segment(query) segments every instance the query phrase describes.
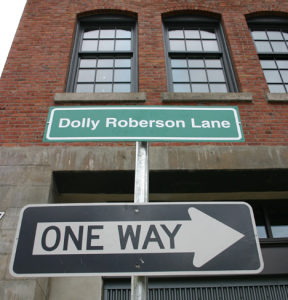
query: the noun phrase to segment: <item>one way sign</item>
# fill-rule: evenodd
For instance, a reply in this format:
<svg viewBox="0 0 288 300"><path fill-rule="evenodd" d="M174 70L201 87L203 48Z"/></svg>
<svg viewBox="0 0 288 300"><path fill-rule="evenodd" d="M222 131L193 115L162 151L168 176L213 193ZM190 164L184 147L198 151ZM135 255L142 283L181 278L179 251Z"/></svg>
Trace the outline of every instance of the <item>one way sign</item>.
<svg viewBox="0 0 288 300"><path fill-rule="evenodd" d="M244 203L234 202L202 203L198 202L173 204L169 203L153 204L117 204L26 206L22 212L11 262L11 273L15 276L35 276L110 275L118 276L130 275L177 275L252 274L259 273L264 268L251 207Z"/></svg>

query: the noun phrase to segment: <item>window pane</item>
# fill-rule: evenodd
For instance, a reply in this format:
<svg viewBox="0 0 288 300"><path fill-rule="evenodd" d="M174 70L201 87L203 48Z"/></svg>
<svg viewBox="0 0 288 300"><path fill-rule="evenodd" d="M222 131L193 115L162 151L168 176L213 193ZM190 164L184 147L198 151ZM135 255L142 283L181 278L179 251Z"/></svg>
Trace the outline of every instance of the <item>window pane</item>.
<svg viewBox="0 0 288 300"><path fill-rule="evenodd" d="M98 41L96 40L84 40L82 44L82 46L81 50L84 51L97 51Z"/></svg>
<svg viewBox="0 0 288 300"><path fill-rule="evenodd" d="M273 237L276 238L284 238L288 237L288 225L273 225L275 226L271 226L272 232Z"/></svg>
<svg viewBox="0 0 288 300"><path fill-rule="evenodd" d="M185 45L184 40L170 40L170 50L173 51L185 51Z"/></svg>
<svg viewBox="0 0 288 300"><path fill-rule="evenodd" d="M218 45L217 41L203 41L203 45L204 51L219 51Z"/></svg>
<svg viewBox="0 0 288 300"><path fill-rule="evenodd" d="M204 68L204 63L203 59L189 59L188 64L190 68Z"/></svg>
<svg viewBox="0 0 288 300"><path fill-rule="evenodd" d="M272 60L261 60L260 63L261 61L261 65L263 69L275 69L277 68L275 62Z"/></svg>
<svg viewBox="0 0 288 300"><path fill-rule="evenodd" d="M112 92L112 84L96 84L95 91L96 92Z"/></svg>
<svg viewBox="0 0 288 300"><path fill-rule="evenodd" d="M96 66L96 59L81 59L80 62L80 68L95 68Z"/></svg>
<svg viewBox="0 0 288 300"><path fill-rule="evenodd" d="M260 52L272 52L272 49L269 43L270 42L258 42L256 41L255 43L257 51Z"/></svg>
<svg viewBox="0 0 288 300"><path fill-rule="evenodd" d="M99 51L113 51L114 49L114 40L100 40L99 43Z"/></svg>
<svg viewBox="0 0 288 300"><path fill-rule="evenodd" d="M131 73L129 69L128 70L124 69L117 69L119 70L115 70L114 75L114 81L119 82L130 82L131 80Z"/></svg>
<svg viewBox="0 0 288 300"><path fill-rule="evenodd" d="M131 50L131 41L129 40L116 40L116 45L115 47L116 51L122 51L126 50L127 51Z"/></svg>
<svg viewBox="0 0 288 300"><path fill-rule="evenodd" d="M173 82L189 82L188 70L172 70L172 74Z"/></svg>
<svg viewBox="0 0 288 300"><path fill-rule="evenodd" d="M208 75L208 80L211 82L225 82L225 80L223 70L212 70L208 69L207 71Z"/></svg>
<svg viewBox="0 0 288 300"><path fill-rule="evenodd" d="M227 88L226 84L210 84L211 93L212 92L216 92L214 93L221 92L227 92Z"/></svg>
<svg viewBox="0 0 288 300"><path fill-rule="evenodd" d="M171 66L174 68L187 68L187 63L186 59L171 59Z"/></svg>
<svg viewBox="0 0 288 300"><path fill-rule="evenodd" d="M284 37L285 40L288 40L288 32L286 32L282 31L282 33Z"/></svg>
<svg viewBox="0 0 288 300"><path fill-rule="evenodd" d="M88 31L84 33L83 38L85 39L92 38L97 39L99 36L99 30L90 30L92 31Z"/></svg>
<svg viewBox="0 0 288 300"><path fill-rule="evenodd" d="M200 35L198 30L186 30L184 31L185 35L185 38L188 39L200 39Z"/></svg>
<svg viewBox="0 0 288 300"><path fill-rule="evenodd" d="M106 69L102 70L98 70L97 73L96 78L96 82L112 82L112 72L114 71L110 70L105 70Z"/></svg>
<svg viewBox="0 0 288 300"><path fill-rule="evenodd" d="M282 79L284 82L284 83L288 83L288 71L280 71Z"/></svg>
<svg viewBox="0 0 288 300"><path fill-rule="evenodd" d="M188 84L174 84L173 87L174 92L191 92L190 85Z"/></svg>
<svg viewBox="0 0 288 300"><path fill-rule="evenodd" d="M196 93L197 92L201 92L205 93L209 92L208 84L192 84L192 92Z"/></svg>
<svg viewBox="0 0 288 300"><path fill-rule="evenodd" d="M252 34L253 39L256 40L267 40L268 38L265 31L253 31Z"/></svg>
<svg viewBox="0 0 288 300"><path fill-rule="evenodd" d="M273 51L275 52L279 52L284 53L282 52L287 52L287 47L285 42L274 42L270 43L272 44Z"/></svg>
<svg viewBox="0 0 288 300"><path fill-rule="evenodd" d="M130 92L131 90L130 84L114 84L114 88L113 91L116 92Z"/></svg>
<svg viewBox="0 0 288 300"><path fill-rule="evenodd" d="M214 30L201 30L200 32L202 40L203 39L216 39L216 34L215 36Z"/></svg>
<svg viewBox="0 0 288 300"><path fill-rule="evenodd" d="M192 69L191 71L190 69L190 74L191 82L207 82L207 79L205 70L197 69Z"/></svg>
<svg viewBox="0 0 288 300"><path fill-rule="evenodd" d="M283 38L281 34L281 32L277 31L268 31L267 34L269 39L272 40L283 40Z"/></svg>
<svg viewBox="0 0 288 300"><path fill-rule="evenodd" d="M131 60L129 59L116 59L115 62L115 67L118 68L126 68L124 67L130 68L131 66Z"/></svg>
<svg viewBox="0 0 288 300"><path fill-rule="evenodd" d="M268 214L271 226L272 232L272 236L275 238L283 238L288 237L288 212L287 207L283 207L281 210L281 207L276 208L278 209L272 208L268 209Z"/></svg>
<svg viewBox="0 0 288 300"><path fill-rule="evenodd" d="M116 32L116 38L131 38L131 31L127 29L128 30L122 29L117 29Z"/></svg>
<svg viewBox="0 0 288 300"><path fill-rule="evenodd" d="M86 92L93 93L93 91L94 85L92 84L77 84L76 91L76 93L81 93Z"/></svg>
<svg viewBox="0 0 288 300"><path fill-rule="evenodd" d="M95 70L79 70L78 79L77 81L80 82L94 82L95 78Z"/></svg>
<svg viewBox="0 0 288 300"><path fill-rule="evenodd" d="M266 230L264 225L257 225L256 227L259 239L260 238L266 238L268 237L267 234Z"/></svg>
<svg viewBox="0 0 288 300"><path fill-rule="evenodd" d="M277 60L277 64L280 69L288 69L288 60Z"/></svg>
<svg viewBox="0 0 288 300"><path fill-rule="evenodd" d="M205 60L206 64L206 67L209 68L222 68L221 62L220 59L207 59Z"/></svg>
<svg viewBox="0 0 288 300"><path fill-rule="evenodd" d="M183 39L184 37L183 30L169 30L168 35L170 39L178 39L176 38Z"/></svg>
<svg viewBox="0 0 288 300"><path fill-rule="evenodd" d="M112 68L113 66L113 59L99 59L98 62L98 68Z"/></svg>
<svg viewBox="0 0 288 300"><path fill-rule="evenodd" d="M115 30L113 29L101 29L100 34L100 39L115 38Z"/></svg>
<svg viewBox="0 0 288 300"><path fill-rule="evenodd" d="M268 85L269 87L269 91L272 93L286 93L284 86L281 84L282 85L278 84L273 84Z"/></svg>
<svg viewBox="0 0 288 300"><path fill-rule="evenodd" d="M197 40L188 40L186 41L187 51L202 51L202 49L201 42Z"/></svg>
<svg viewBox="0 0 288 300"><path fill-rule="evenodd" d="M269 83L273 83L282 82L278 71L276 71L264 70L264 74L267 82Z"/></svg>

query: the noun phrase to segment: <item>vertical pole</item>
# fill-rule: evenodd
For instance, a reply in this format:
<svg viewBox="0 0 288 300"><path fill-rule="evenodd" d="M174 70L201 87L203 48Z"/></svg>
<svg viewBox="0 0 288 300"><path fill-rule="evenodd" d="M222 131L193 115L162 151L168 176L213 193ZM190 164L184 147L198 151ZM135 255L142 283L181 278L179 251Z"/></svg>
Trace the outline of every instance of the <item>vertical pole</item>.
<svg viewBox="0 0 288 300"><path fill-rule="evenodd" d="M136 150L135 173L135 180L134 199L134 203L148 203L149 201L149 146L148 142L136 142Z"/></svg>
<svg viewBox="0 0 288 300"><path fill-rule="evenodd" d="M136 142L136 151L135 174L135 180L134 199L134 203L149 203L149 146L148 142ZM131 300L148 300L148 278L144 276L131 276Z"/></svg>

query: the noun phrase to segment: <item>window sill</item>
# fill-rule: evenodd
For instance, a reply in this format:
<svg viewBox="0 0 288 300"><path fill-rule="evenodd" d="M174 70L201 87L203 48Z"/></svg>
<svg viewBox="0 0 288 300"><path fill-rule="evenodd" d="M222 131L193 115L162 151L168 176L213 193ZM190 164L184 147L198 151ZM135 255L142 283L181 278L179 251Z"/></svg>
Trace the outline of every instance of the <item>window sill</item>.
<svg viewBox="0 0 288 300"><path fill-rule="evenodd" d="M97 103L114 102L124 103L131 102L135 103L136 102L145 102L146 100L146 93L142 92L138 93L56 93L54 96L54 102L57 103L64 103L68 102L72 103L79 102L93 102Z"/></svg>
<svg viewBox="0 0 288 300"><path fill-rule="evenodd" d="M272 102L270 103L277 102L287 102L288 104L288 94L286 93L267 93L267 98L268 102Z"/></svg>
<svg viewBox="0 0 288 300"><path fill-rule="evenodd" d="M165 102L220 102L251 102L253 101L253 97L251 93L182 93L164 92L166 93L162 93L162 101Z"/></svg>
<svg viewBox="0 0 288 300"><path fill-rule="evenodd" d="M261 238L259 239L261 246L270 245L287 245L288 243L288 238Z"/></svg>

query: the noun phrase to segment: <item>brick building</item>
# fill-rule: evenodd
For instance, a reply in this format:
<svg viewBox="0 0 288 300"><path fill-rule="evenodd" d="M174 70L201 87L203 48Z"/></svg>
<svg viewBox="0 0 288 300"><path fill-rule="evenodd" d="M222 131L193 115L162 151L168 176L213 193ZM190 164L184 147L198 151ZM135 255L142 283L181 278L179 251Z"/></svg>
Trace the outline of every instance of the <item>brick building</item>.
<svg viewBox="0 0 288 300"><path fill-rule="evenodd" d="M195 278L164 278L151 280L151 293L161 292L174 293L171 299L192 299L193 293L202 293L200 299L248 299L288 299L288 260L287 256L288 230L287 190L288 169L288 1L233 0L229 1L212 0L144 1L113 0L107 1L28 0L0 82L1 97L0 140L0 211L5 213L0 222L0 299L103 299L112 299L113 289L125 292L130 281L98 277L22 279L9 275L9 264L19 213L22 207L29 204L92 202L133 202L135 157L135 142L96 142L52 143L42 142L49 108L53 106L117 105L198 106L238 106L245 140L237 143L227 142L205 142L201 143L157 142L150 144L150 201L246 201L253 207L265 265L262 274L250 276ZM188 296L183 297L184 288Z"/></svg>

